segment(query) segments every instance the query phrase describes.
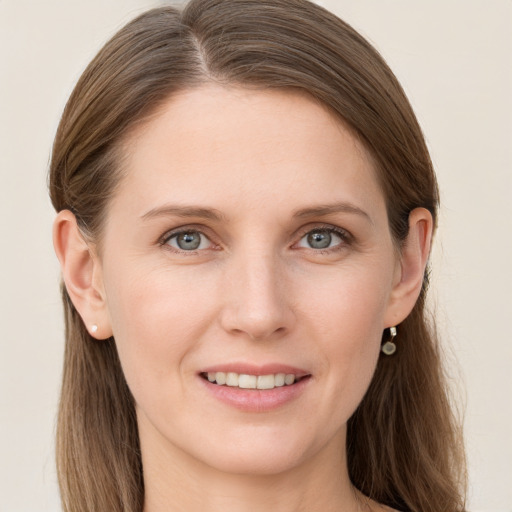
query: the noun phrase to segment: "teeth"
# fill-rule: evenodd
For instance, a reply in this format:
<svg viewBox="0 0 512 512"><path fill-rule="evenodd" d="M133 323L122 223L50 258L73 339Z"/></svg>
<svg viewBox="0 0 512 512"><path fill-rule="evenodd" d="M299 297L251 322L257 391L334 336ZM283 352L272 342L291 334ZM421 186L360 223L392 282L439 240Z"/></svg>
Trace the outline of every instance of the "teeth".
<svg viewBox="0 0 512 512"><path fill-rule="evenodd" d="M230 372L226 374L226 385L232 387L238 387L239 385L239 374L231 372Z"/></svg>
<svg viewBox="0 0 512 512"><path fill-rule="evenodd" d="M275 386L275 379L274 375L265 375L263 376L258 376L257 381L257 388L260 389L273 389Z"/></svg>
<svg viewBox="0 0 512 512"><path fill-rule="evenodd" d="M275 375L275 386L279 386L280 387L285 385L285 375L284 373L280 373Z"/></svg>
<svg viewBox="0 0 512 512"><path fill-rule="evenodd" d="M222 372L216 372L215 375L215 380L217 384L221 385L225 385L226 383L226 373Z"/></svg>
<svg viewBox="0 0 512 512"><path fill-rule="evenodd" d="M207 377L210 382L220 385L226 385L230 387L238 387L244 389L258 389L263 390L272 389L275 387L282 387L286 385L291 385L297 380L295 374L286 374L282 373L256 376L257 375L239 374L232 372L208 372Z"/></svg>
<svg viewBox="0 0 512 512"><path fill-rule="evenodd" d="M239 377L238 381L238 385L240 388L249 389L256 389L257 383L257 377L253 375L241 374Z"/></svg>

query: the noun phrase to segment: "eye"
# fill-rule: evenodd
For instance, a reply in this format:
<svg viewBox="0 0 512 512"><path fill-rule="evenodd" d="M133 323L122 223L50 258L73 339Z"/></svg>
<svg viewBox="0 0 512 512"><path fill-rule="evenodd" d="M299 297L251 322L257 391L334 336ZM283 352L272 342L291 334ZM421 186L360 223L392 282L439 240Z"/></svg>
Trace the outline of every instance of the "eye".
<svg viewBox="0 0 512 512"><path fill-rule="evenodd" d="M310 231L303 236L297 246L320 250L337 247L347 240L343 231L332 228L318 228Z"/></svg>
<svg viewBox="0 0 512 512"><path fill-rule="evenodd" d="M194 251L211 248L212 243L202 232L191 230L189 231L184 231L172 234L166 239L165 244L180 251Z"/></svg>

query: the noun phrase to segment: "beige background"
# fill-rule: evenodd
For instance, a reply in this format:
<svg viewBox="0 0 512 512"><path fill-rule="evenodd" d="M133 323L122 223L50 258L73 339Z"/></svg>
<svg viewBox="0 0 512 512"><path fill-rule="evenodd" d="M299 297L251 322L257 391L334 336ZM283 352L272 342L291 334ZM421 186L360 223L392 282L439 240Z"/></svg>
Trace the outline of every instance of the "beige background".
<svg viewBox="0 0 512 512"><path fill-rule="evenodd" d="M450 355L450 372L454 383L462 392L458 403L467 402L465 421L471 483L469 511L512 511L512 338L510 326L512 318L512 4L511 0L328 0L321 2L357 28L377 46L401 80L422 123L438 173L443 199L441 227L433 255L435 314ZM59 511L53 455L53 437L63 346L61 309L58 291L59 274L50 239L53 215L44 183L52 140L63 105L82 69L109 35L140 11L159 2L146 0L90 0L84 3L70 0L0 0L0 224L1 228L0 289L0 510L8 512Z"/></svg>

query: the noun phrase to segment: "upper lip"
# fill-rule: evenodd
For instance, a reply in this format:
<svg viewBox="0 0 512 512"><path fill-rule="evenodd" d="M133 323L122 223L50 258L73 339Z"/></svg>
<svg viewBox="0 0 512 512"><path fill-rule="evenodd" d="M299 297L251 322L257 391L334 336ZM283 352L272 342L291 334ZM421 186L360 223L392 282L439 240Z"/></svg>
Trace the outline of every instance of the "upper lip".
<svg viewBox="0 0 512 512"><path fill-rule="evenodd" d="M239 374L255 375L258 376L282 373L287 374L293 374L298 378L310 375L310 373L302 369L288 365L279 363L269 363L258 365L249 363L233 362L231 363L224 363L210 366L201 370L200 373L211 373L222 372L226 373L231 372Z"/></svg>

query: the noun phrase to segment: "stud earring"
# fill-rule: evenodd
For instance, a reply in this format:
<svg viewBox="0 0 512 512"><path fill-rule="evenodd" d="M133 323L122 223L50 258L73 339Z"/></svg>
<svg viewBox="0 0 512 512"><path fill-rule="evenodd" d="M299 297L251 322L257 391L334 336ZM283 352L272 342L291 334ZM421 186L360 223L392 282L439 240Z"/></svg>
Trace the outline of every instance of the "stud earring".
<svg viewBox="0 0 512 512"><path fill-rule="evenodd" d="M393 341L397 334L397 330L394 326L389 328L390 335L390 339L383 344L381 348L382 353L389 356L390 355L394 354L396 351L396 345Z"/></svg>
<svg viewBox="0 0 512 512"><path fill-rule="evenodd" d="M98 329L98 326L95 324L91 326L91 331L92 333L96 333Z"/></svg>

